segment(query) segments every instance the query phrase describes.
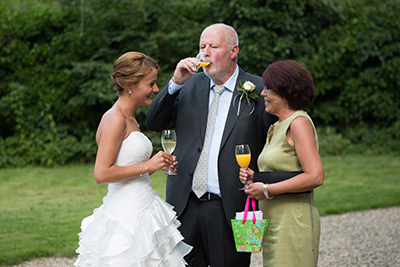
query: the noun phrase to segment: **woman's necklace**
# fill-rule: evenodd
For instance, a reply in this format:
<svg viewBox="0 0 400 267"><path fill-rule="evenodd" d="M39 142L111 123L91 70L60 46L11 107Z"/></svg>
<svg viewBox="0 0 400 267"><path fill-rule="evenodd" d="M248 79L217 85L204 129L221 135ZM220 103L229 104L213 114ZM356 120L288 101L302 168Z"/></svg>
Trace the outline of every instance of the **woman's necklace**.
<svg viewBox="0 0 400 267"><path fill-rule="evenodd" d="M140 129L140 124L137 122L135 118L131 116L132 117L128 117L130 118L135 121L135 122ZM128 114L127 110L120 104L117 102L117 106L118 105Z"/></svg>

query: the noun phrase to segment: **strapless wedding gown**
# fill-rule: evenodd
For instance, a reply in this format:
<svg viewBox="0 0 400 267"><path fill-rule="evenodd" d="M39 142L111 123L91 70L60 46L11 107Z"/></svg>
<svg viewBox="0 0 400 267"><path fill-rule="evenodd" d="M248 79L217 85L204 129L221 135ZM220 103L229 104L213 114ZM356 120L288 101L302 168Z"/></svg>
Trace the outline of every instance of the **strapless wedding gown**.
<svg viewBox="0 0 400 267"><path fill-rule="evenodd" d="M140 176L125 182L109 184L107 194L103 199L103 204L94 210L92 215L83 219L81 226L82 231L79 235L79 246L76 252L80 255L74 265L79 266L97 266L102 267L111 266L115 267L130 266L150 267L159 266L185 266L184 257L192 248L182 241L183 237L178 230L180 223L176 218L176 213L172 210L172 206L167 203L152 189L148 172ZM150 141L142 132L132 132L123 142L115 163L119 166L126 166L146 161L150 158L153 149Z"/></svg>

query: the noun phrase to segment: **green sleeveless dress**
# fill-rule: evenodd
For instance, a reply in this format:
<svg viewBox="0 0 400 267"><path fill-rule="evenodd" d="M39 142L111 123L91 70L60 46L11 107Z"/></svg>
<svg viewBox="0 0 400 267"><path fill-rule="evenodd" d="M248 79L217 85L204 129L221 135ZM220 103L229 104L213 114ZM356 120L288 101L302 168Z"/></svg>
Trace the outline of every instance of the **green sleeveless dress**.
<svg viewBox="0 0 400 267"><path fill-rule="evenodd" d="M263 245L263 256L264 266L291 266L306 267L317 266L319 248L320 226L320 217L313 198L313 190L311 193L285 194L275 196L272 200L266 199L259 202L259 207L263 212L264 219L270 219ZM299 110L282 122L278 122L270 127L266 144L258 159L258 164L260 172L303 171L293 146L292 148L287 141L286 136L287 131L293 119L299 116L303 116L309 119L313 126L315 135L315 142L318 150L318 137L313 123L311 119L305 111Z"/></svg>

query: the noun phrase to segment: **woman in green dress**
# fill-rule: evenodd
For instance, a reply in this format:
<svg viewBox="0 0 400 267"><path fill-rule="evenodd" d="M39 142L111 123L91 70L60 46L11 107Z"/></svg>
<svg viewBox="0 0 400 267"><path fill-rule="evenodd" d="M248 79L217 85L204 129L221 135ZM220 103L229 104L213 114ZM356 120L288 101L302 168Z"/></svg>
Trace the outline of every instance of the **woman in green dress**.
<svg viewBox="0 0 400 267"><path fill-rule="evenodd" d="M311 118L302 108L308 107L315 99L315 90L312 76L297 62L289 60L272 63L263 73L263 82L265 87L262 93L265 101L265 111L277 116L279 120L270 127L265 146L258 159L259 173L247 168L241 168L239 176L242 183L249 185L245 192L253 198L259 200L259 206L263 213L264 218L270 220L263 246L263 256L264 266L302 266L306 267L317 266L319 247L320 225L320 217L313 198L313 189L322 185L324 180L324 170L318 151L318 139L316 130ZM283 172L293 171L296 176L285 180L272 180L270 176L271 172Z"/></svg>

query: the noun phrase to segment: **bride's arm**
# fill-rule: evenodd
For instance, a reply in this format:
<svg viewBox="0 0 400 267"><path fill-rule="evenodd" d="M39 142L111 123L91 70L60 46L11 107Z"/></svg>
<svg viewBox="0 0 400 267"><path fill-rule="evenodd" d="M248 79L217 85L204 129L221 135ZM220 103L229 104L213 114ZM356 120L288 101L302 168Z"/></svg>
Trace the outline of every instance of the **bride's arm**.
<svg viewBox="0 0 400 267"><path fill-rule="evenodd" d="M103 116L98 129L97 138L98 148L94 170L94 178L97 184L124 182L145 173L151 173L168 165L173 163L172 156L168 153L161 151L156 154L148 161L127 166L118 166L114 164L120 149L123 140L126 134L126 129L125 118L118 113L108 112Z"/></svg>

